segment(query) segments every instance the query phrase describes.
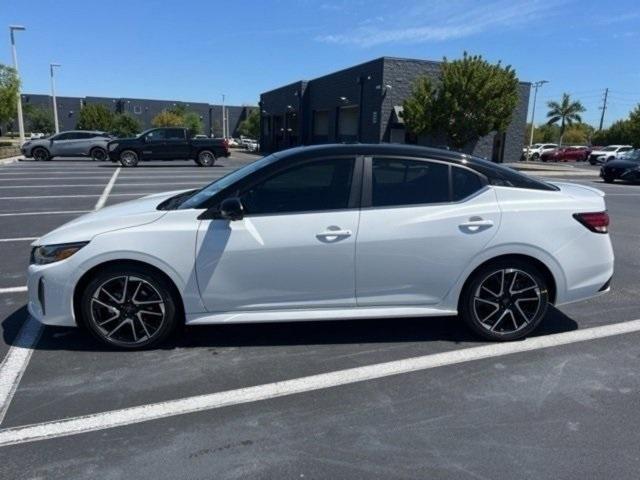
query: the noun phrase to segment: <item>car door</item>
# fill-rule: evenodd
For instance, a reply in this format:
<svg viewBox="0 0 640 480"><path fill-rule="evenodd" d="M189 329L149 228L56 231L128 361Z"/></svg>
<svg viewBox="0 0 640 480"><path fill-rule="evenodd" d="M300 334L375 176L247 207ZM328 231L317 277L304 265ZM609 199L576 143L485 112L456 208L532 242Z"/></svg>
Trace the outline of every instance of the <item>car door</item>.
<svg viewBox="0 0 640 480"><path fill-rule="evenodd" d="M494 190L487 185L484 177L463 166L454 166L437 161L413 158L374 157L366 159L363 187L363 197L356 252L356 289L358 306L432 305L440 302L458 279L462 271L496 234L501 217Z"/></svg>
<svg viewBox="0 0 640 480"><path fill-rule="evenodd" d="M360 184L362 160L352 156L303 161L262 179L238 192L245 211L244 219L234 221L218 219L204 220L200 223L196 251L197 280L204 305L211 312L298 308L353 307L355 303L355 243L358 229Z"/></svg>
<svg viewBox="0 0 640 480"><path fill-rule="evenodd" d="M152 130L147 133L144 138L144 145L142 149L142 155L144 159L152 160L157 159L163 159L168 158L165 151L166 143L165 129L155 129L157 130Z"/></svg>
<svg viewBox="0 0 640 480"><path fill-rule="evenodd" d="M186 136L186 130L177 128L175 129L170 128L165 130L165 143L164 152L165 158L172 159L187 159L189 155L190 145Z"/></svg>
<svg viewBox="0 0 640 480"><path fill-rule="evenodd" d="M75 139L75 132L65 132L56 135L50 138L50 145L49 150L52 156L64 156L68 155L70 143Z"/></svg>

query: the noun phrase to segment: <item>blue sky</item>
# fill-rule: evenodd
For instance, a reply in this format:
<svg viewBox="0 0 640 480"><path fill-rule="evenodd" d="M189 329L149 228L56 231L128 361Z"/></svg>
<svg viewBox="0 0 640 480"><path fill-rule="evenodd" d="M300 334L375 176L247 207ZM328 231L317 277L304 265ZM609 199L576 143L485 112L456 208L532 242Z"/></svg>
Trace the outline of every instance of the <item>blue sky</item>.
<svg viewBox="0 0 640 480"><path fill-rule="evenodd" d="M0 29L10 24L24 24L29 30L18 34L18 54L25 92L49 93L48 65L51 61L63 64L57 75L58 95L160 98L218 103L223 92L232 104L254 104L260 92L300 79L307 79L384 55L427 59L458 58L464 50L513 66L523 81L550 80L539 93L538 113L544 110L543 103L568 91L587 107L585 119L597 124L604 87L610 87L610 105L604 124L625 116L640 99L640 2L636 0L428 0L283 0L218 2L210 0L185 0L179 3L162 0L0 0ZM12 62L7 32L0 43L0 63Z"/></svg>

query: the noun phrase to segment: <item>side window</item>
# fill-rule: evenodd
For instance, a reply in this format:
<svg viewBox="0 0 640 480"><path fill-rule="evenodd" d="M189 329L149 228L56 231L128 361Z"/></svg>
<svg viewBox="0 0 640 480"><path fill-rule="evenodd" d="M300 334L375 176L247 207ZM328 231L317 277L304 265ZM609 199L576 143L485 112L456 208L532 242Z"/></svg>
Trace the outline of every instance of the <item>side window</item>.
<svg viewBox="0 0 640 480"><path fill-rule="evenodd" d="M480 176L475 173L463 168L452 166L452 190L453 188L452 197L453 201L459 201L473 194L483 188L483 183Z"/></svg>
<svg viewBox="0 0 640 480"><path fill-rule="evenodd" d="M92 138L96 135L90 132L78 132L76 135L76 139L87 139Z"/></svg>
<svg viewBox="0 0 640 480"><path fill-rule="evenodd" d="M59 141L62 140L68 140L73 139L73 133L72 133L66 132L68 133L62 133L54 137L53 140Z"/></svg>
<svg viewBox="0 0 640 480"><path fill-rule="evenodd" d="M165 130L154 130L147 133L146 137L148 141L160 141L165 139Z"/></svg>
<svg viewBox="0 0 640 480"><path fill-rule="evenodd" d="M372 206L389 206L440 203L449 201L449 165L427 161L383 158L374 158L372 162Z"/></svg>
<svg viewBox="0 0 640 480"><path fill-rule="evenodd" d="M352 181L354 163L355 159L337 158L310 162L295 166L277 174L252 187L242 195L242 201L247 214L267 214L318 211L348 208Z"/></svg>
<svg viewBox="0 0 640 480"><path fill-rule="evenodd" d="M167 129L165 135L166 139L169 140L183 140L185 139L185 135L184 130L180 129Z"/></svg>

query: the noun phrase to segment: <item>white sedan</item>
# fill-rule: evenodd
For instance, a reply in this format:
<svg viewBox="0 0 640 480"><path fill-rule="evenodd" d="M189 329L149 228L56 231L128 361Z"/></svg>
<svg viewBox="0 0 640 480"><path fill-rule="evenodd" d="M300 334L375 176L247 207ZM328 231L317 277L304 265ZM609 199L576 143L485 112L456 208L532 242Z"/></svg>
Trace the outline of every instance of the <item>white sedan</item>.
<svg viewBox="0 0 640 480"><path fill-rule="evenodd" d="M478 335L489 340L514 340L530 334L543 320L547 307L589 298L608 290L613 271L613 256L603 193L581 185L544 183L498 165L465 154L410 146L353 144L297 148L267 156L197 190L152 195L87 214L38 239L33 245L28 283L30 313L44 324L64 326L83 325L104 343L121 348L145 348L164 341L179 324L205 324L443 316L459 314Z"/></svg>

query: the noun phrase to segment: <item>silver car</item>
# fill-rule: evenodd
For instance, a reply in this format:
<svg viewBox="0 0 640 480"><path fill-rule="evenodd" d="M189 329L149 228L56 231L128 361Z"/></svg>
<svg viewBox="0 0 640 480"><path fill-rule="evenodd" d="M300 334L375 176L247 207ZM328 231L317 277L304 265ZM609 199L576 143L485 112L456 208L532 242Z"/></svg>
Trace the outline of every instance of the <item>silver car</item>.
<svg viewBox="0 0 640 480"><path fill-rule="evenodd" d="M27 158L33 158L38 161L50 160L54 157L90 157L94 160L103 161L107 159L107 154L106 145L112 138L108 133L97 131L68 131L59 133L46 138L29 140L22 145L22 154Z"/></svg>

